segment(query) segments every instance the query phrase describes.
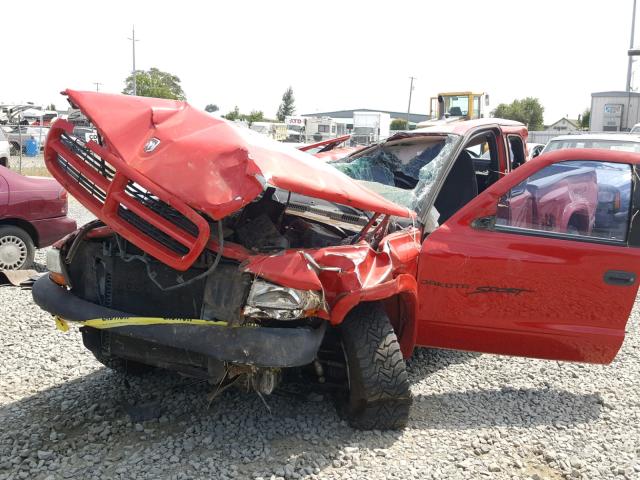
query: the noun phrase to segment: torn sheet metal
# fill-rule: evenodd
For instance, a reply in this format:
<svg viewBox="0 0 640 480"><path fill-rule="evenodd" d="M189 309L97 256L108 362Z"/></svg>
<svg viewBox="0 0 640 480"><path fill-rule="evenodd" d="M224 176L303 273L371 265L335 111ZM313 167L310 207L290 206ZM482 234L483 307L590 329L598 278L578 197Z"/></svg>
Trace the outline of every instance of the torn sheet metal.
<svg viewBox="0 0 640 480"><path fill-rule="evenodd" d="M242 265L243 271L249 272L275 283L298 289L324 292L328 308L328 312L318 312L318 316L329 319L334 324L341 322L343 311L334 312L333 306L344 297L352 294L365 295L367 291L379 289L393 291L398 288L394 281L404 274L415 275L417 271L417 263L420 250L420 231L416 228L408 228L386 236L377 249L373 249L369 244L363 241L355 245L335 246L305 251L291 250L272 255L253 255L246 258Z"/></svg>
<svg viewBox="0 0 640 480"><path fill-rule="evenodd" d="M150 181L161 186L196 210L203 212L215 219L220 219L242 208L256 198L268 184L290 191L351 206L359 209L405 217L413 216L411 211L388 200L358 184L332 167L285 144L280 143L193 108L185 102L133 96L66 90L69 100L80 109L95 126L102 137L107 149Z"/></svg>

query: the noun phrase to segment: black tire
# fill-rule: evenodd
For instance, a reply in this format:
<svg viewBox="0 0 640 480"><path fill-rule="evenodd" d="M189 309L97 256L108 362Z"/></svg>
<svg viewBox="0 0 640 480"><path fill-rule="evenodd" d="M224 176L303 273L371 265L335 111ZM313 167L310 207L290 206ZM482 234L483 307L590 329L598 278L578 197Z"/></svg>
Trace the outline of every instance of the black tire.
<svg viewBox="0 0 640 480"><path fill-rule="evenodd" d="M341 326L341 338L347 364L348 380L348 391L339 401L338 410L349 422L352 427L365 430L389 430L400 429L406 426L412 401L405 364L396 335L382 306L375 303L363 303L355 308L349 313Z"/></svg>
<svg viewBox="0 0 640 480"><path fill-rule="evenodd" d="M33 240L29 234L21 228L10 225L0 226L0 269L13 269L17 270L30 268L33 264L35 253L35 248ZM6 256L3 252L3 248L11 249L6 251Z"/></svg>
<svg viewBox="0 0 640 480"><path fill-rule="evenodd" d="M109 355L106 355L101 352L92 351L95 358L106 367L122 375L135 376L139 376L144 375L154 370L153 366L148 365L134 361L121 358Z"/></svg>

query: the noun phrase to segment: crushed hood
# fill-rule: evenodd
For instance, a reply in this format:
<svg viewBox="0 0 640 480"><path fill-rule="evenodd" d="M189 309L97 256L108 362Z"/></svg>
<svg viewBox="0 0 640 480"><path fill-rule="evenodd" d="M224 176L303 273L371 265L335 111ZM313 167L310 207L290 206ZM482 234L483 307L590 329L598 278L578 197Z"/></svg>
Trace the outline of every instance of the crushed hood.
<svg viewBox="0 0 640 480"><path fill-rule="evenodd" d="M360 185L341 172L308 154L196 109L185 102L152 98L69 90L65 90L70 101L84 113L102 135L106 147L136 171L181 199L190 206L218 220L240 209L255 199L267 185L369 211L405 217L415 215L411 211L388 200Z"/></svg>

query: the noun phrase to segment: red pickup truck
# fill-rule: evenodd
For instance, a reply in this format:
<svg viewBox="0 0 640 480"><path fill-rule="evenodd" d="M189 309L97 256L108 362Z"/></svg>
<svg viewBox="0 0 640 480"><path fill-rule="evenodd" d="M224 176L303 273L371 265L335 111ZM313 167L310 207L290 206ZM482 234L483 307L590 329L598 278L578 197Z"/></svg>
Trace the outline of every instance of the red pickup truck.
<svg viewBox="0 0 640 480"><path fill-rule="evenodd" d="M498 206L497 220L503 224L523 228L535 228L539 230L588 235L593 232L598 204L598 183L596 170L589 166L571 166L560 163L547 168L542 178L531 177L525 182L511 189L509 197Z"/></svg>
<svg viewBox="0 0 640 480"><path fill-rule="evenodd" d="M526 128L519 123L496 119L475 120L405 132L330 164L200 112L183 102L68 90L68 98L96 127L99 140L86 142L73 135L73 124L60 120L53 125L45 149L46 166L62 185L99 218L58 243L48 256L49 275L37 280L32 291L36 303L56 316L59 328L80 325L85 346L105 365L132 373L158 366L210 381L217 392L235 383L267 395L276 387L284 368L301 368L319 383L335 386L339 410L354 427L386 429L405 426L412 400L404 361L417 345L592 363L611 363L621 346L638 285L640 226L637 213L640 197L635 188L612 223L593 221L594 184L633 185L640 156L624 152L563 150L524 163ZM584 205L588 226L571 230L568 223L549 220L575 207L575 200Z"/></svg>

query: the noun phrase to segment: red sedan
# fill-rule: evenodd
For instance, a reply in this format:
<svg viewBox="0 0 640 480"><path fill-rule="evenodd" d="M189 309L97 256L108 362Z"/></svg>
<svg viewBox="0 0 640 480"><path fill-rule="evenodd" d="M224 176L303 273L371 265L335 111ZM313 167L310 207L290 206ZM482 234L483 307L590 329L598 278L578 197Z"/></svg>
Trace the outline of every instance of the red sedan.
<svg viewBox="0 0 640 480"><path fill-rule="evenodd" d="M33 262L36 248L46 247L76 229L76 222L67 216L68 210L68 194L55 179L40 177L27 177L0 166L0 269L22 269L29 268Z"/></svg>

